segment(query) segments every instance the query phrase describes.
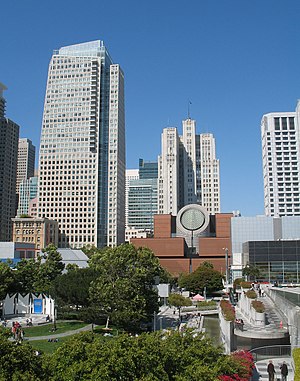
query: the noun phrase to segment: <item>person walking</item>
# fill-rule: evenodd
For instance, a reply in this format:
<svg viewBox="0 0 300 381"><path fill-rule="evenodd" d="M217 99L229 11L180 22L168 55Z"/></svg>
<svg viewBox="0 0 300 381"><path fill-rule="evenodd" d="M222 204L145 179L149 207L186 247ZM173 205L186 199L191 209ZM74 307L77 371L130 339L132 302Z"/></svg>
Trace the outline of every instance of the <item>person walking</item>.
<svg viewBox="0 0 300 381"><path fill-rule="evenodd" d="M274 381L275 371L275 370L272 360L270 360L268 366L267 365L267 370L269 377L269 381Z"/></svg>
<svg viewBox="0 0 300 381"><path fill-rule="evenodd" d="M287 381L288 369L287 365L285 361L284 360L281 366L280 365L281 375L281 380L283 381Z"/></svg>

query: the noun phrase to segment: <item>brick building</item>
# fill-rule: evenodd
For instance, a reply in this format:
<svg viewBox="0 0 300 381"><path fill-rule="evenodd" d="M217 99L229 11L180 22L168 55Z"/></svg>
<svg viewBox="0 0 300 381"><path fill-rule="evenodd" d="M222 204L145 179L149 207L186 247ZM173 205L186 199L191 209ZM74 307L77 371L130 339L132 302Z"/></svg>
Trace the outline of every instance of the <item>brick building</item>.
<svg viewBox="0 0 300 381"><path fill-rule="evenodd" d="M219 213L215 215L209 216L209 223L207 228L198 236L193 237L198 251L191 256L190 237L182 235L178 230L178 220L176 224L176 217L171 215L154 215L154 238L135 238L131 239L131 243L137 247L146 247L152 250L159 259L162 266L173 275L177 275L189 272L191 262L193 271L202 263L206 261L212 263L215 269L225 274L226 270L226 250L228 253L228 265L231 260L231 220L232 214Z"/></svg>

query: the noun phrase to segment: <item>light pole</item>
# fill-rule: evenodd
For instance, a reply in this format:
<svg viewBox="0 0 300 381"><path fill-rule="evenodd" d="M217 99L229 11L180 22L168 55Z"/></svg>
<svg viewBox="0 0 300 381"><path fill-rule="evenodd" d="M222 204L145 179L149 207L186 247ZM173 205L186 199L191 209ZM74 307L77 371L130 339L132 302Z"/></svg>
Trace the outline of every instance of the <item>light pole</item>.
<svg viewBox="0 0 300 381"><path fill-rule="evenodd" d="M226 271L225 273L226 289L228 286L228 249L227 247L222 249L225 251L225 267Z"/></svg>

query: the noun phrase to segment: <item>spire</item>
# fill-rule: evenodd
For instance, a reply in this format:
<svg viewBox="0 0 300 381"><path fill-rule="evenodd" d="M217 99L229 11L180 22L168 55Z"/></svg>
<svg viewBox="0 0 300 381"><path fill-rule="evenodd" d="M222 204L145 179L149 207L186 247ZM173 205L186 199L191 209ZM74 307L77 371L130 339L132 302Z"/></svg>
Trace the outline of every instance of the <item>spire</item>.
<svg viewBox="0 0 300 381"><path fill-rule="evenodd" d="M190 106L192 103L189 99L188 102L188 119L191 119L190 114Z"/></svg>

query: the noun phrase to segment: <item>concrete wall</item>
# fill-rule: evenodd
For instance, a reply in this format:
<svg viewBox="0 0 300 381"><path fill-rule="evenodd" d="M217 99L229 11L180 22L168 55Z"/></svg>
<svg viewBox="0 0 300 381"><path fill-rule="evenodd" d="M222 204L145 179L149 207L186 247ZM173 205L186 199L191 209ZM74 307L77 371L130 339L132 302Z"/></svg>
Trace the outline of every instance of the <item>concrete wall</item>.
<svg viewBox="0 0 300 381"><path fill-rule="evenodd" d="M286 299L277 292L283 289L269 288L265 288L266 293L274 303L276 307L276 309L282 313L286 321L287 321L291 344L292 349L300 346L300 307L295 305Z"/></svg>
<svg viewBox="0 0 300 381"><path fill-rule="evenodd" d="M256 312L254 308L252 306L252 301L256 300L248 298L244 292L242 292L241 295L239 302L239 307L244 316L247 316L247 318L251 324L255 326L264 327L265 325L265 313L260 313Z"/></svg>
<svg viewBox="0 0 300 381"><path fill-rule="evenodd" d="M220 306L219 308L219 317L220 325L221 337L224 348L224 350L225 354L229 354L233 351L236 350L236 339L234 333L234 323L226 320L224 318Z"/></svg>

